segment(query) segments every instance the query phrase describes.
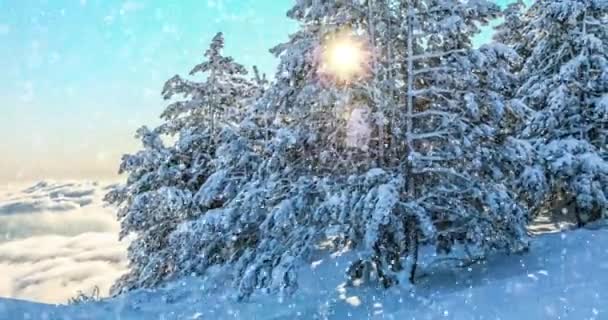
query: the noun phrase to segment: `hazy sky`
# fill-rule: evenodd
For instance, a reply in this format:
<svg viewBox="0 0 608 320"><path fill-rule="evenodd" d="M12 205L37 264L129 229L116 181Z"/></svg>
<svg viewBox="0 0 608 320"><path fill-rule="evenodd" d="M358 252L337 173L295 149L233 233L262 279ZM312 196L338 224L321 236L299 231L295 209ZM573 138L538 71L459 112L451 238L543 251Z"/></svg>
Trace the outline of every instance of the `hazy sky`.
<svg viewBox="0 0 608 320"><path fill-rule="evenodd" d="M0 182L52 178L106 178L114 174L121 154L134 150L136 142L132 137L136 128L144 124L154 124L164 105L159 93L164 81L176 73L185 74L199 61L212 36L218 31L224 31L227 43L227 52L246 65L256 64L269 73L273 73L274 61L267 48L287 39L287 35L296 29L296 25L284 16L292 0L126 0L0 0L0 138ZM500 0L501 5L510 0Z"/></svg>

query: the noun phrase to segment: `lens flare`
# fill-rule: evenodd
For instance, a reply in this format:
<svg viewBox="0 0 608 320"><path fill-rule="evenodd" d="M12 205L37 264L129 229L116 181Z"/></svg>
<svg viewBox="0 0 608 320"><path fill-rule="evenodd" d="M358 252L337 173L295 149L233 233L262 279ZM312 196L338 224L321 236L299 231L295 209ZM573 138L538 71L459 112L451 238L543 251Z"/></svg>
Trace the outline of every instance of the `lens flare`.
<svg viewBox="0 0 608 320"><path fill-rule="evenodd" d="M351 37L345 36L339 36L329 40L324 46L321 68L322 73L333 77L339 81L344 81L348 82L354 78L363 74L366 60L366 52L362 43Z"/></svg>

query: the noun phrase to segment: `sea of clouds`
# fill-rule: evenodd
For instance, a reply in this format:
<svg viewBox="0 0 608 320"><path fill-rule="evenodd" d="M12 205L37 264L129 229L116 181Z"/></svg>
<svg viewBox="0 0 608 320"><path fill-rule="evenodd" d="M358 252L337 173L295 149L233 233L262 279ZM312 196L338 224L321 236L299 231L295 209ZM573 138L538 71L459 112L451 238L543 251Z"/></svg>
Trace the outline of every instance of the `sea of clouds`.
<svg viewBox="0 0 608 320"><path fill-rule="evenodd" d="M115 209L104 205L102 198L113 185L108 183L74 181L76 182L40 182L33 185L12 185L0 186L0 297L7 297L53 303L64 303L79 292L90 293L97 287L102 295L106 295L113 282L126 271L126 248L128 243L118 241L119 226L115 218Z"/></svg>

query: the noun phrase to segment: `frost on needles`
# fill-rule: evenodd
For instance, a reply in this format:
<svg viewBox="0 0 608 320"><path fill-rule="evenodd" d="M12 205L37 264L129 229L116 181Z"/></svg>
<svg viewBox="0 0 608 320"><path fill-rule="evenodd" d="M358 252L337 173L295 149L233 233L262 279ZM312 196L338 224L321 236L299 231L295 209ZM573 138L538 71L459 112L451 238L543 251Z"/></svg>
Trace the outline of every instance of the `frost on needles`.
<svg viewBox="0 0 608 320"><path fill-rule="evenodd" d="M120 171L129 175L126 184L107 195L106 199L119 207L118 216L122 226L121 235L135 234L129 250L130 271L114 285L115 294L187 275L220 275L237 290L240 299L257 291L291 293L297 289L297 268L323 254L357 251L344 277L348 283L373 282L386 287L405 281L414 282L420 245L434 248L439 254L449 254L457 245L480 257L497 251L512 252L526 249L530 206L527 185L543 196L561 175L547 179L548 154L557 148L537 142L541 105L532 105L520 80L532 64L523 60L532 49L508 45L514 37L503 24L500 36L504 41L473 48L472 39L482 26L502 14L492 1L426 0L322 1L298 0L287 14L301 26L286 42L271 49L280 62L271 84L255 68L251 79L243 66L221 53L225 42L221 34L214 37L202 63L193 68L191 75L203 74L201 83L176 76L167 81L162 95L171 102L162 115L163 123L155 129L141 128L137 134L144 146L137 154L124 156ZM325 51L344 36L365 50L358 72L347 79L325 72ZM584 161L595 155L593 163L602 168L601 140L606 137L601 128L584 145L571 146L572 161ZM596 122L587 125L605 128L601 111L605 98L589 94L587 102L595 107ZM519 25L526 21L513 6L507 23Z"/></svg>

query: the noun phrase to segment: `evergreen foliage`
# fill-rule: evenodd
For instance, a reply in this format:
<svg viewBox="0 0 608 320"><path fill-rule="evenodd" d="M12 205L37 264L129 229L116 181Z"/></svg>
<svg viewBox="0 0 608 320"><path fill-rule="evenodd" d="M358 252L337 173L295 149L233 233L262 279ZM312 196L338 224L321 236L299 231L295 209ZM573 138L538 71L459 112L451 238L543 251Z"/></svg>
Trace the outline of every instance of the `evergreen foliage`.
<svg viewBox="0 0 608 320"><path fill-rule="evenodd" d="M166 100L182 95L183 100L172 102L161 116L165 122L155 129L141 128L137 134L144 148L136 154L124 156L120 171L129 175L126 184L107 195L106 200L118 206L123 235L136 234L128 252L132 270L115 284L114 293L153 285L183 275L221 276L238 289L238 298L246 298L257 290L288 294L297 289L297 269L319 255L357 251L346 273L349 284L376 281L387 287L403 281L414 282L420 246L429 246L444 255L458 247L482 257L495 251L514 252L526 249L529 209L556 192L574 194L580 208L592 211L606 208L606 128L608 73L606 62L606 1L539 1L524 15L521 2L508 7L505 23L499 27L498 42L474 48L471 40L485 24L501 15L498 5L486 0L397 0L331 1L297 0L287 15L298 22L301 28L284 43L270 49L280 61L272 84L254 68L254 79L247 79L245 68L222 54L224 40L220 32L205 53L206 61L196 66L190 74L204 73L205 79L200 83L176 76L167 81L162 93ZM328 57L341 44L359 56L347 73L337 74Z"/></svg>
<svg viewBox="0 0 608 320"><path fill-rule="evenodd" d="M580 225L606 214L608 206L608 137L608 111L607 107L608 80L608 1L567 0L559 1L542 1L534 2L526 12L514 10L512 16L501 28L505 30L498 37L519 52L525 61L519 73L520 82L516 95L533 112L519 136L527 142L535 154L535 160L524 169L522 180L524 184L522 189L535 203L534 209L538 212L568 202L574 202Z"/></svg>

